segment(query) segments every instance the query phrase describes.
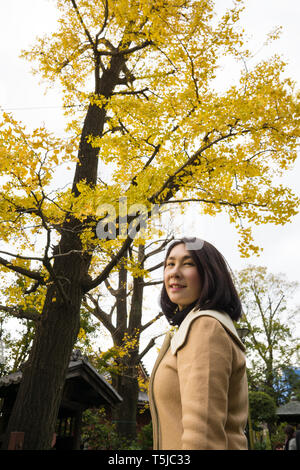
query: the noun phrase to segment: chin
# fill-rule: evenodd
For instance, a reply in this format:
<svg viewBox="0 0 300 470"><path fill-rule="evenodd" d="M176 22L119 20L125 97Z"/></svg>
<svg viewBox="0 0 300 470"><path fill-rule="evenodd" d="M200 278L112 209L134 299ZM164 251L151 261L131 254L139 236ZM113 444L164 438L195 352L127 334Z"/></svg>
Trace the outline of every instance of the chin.
<svg viewBox="0 0 300 470"><path fill-rule="evenodd" d="M170 298L171 301L177 305L181 309L186 307L191 303L193 302L191 301L192 302L188 302L184 300L181 301L177 299L174 299Z"/></svg>

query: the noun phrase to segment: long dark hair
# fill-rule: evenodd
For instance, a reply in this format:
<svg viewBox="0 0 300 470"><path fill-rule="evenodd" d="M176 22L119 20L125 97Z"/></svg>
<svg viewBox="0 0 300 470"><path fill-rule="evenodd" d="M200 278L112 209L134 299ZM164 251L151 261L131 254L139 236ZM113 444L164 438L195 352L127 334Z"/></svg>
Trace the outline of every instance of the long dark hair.
<svg viewBox="0 0 300 470"><path fill-rule="evenodd" d="M166 266L166 262L172 248L181 243L185 244L187 249L195 263L199 273L201 281L201 293L195 307L201 310L211 309L227 313L235 322L242 316L242 309L241 302L233 282L227 262L221 254L213 245L206 241L195 238L190 238L184 237L176 240L169 246L165 257L164 266ZM178 304L172 303L168 295L164 283L163 285L160 297L160 304L163 312L170 321Z"/></svg>

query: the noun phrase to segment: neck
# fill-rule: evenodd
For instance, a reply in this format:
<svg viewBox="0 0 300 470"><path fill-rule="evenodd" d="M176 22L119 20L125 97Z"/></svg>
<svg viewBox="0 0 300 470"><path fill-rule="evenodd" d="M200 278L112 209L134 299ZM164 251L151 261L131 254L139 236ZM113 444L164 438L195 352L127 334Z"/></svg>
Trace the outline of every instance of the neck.
<svg viewBox="0 0 300 470"><path fill-rule="evenodd" d="M197 300L192 303L188 305L184 306L181 306L177 305L177 307L174 313L173 318L169 320L172 325L177 325L179 326L186 316L194 307L197 301Z"/></svg>
<svg viewBox="0 0 300 470"><path fill-rule="evenodd" d="M195 302L192 302L189 304L181 306L180 305L176 306L178 307L178 311L182 311L186 309L189 309L190 307L194 307L195 303L196 305L197 300L193 301Z"/></svg>

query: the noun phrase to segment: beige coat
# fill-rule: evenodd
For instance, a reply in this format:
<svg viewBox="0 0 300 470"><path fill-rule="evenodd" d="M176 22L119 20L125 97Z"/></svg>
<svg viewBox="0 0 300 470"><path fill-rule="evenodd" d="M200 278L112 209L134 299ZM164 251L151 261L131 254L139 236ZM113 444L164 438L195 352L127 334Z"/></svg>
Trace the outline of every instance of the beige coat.
<svg viewBox="0 0 300 470"><path fill-rule="evenodd" d="M247 441L244 431L246 426L248 413L248 392L244 346L239 338L231 318L226 314L211 310L201 311L192 309L174 334L167 333L151 375L149 389L149 397L153 426L153 448L162 450L171 449L194 449L247 450Z"/></svg>

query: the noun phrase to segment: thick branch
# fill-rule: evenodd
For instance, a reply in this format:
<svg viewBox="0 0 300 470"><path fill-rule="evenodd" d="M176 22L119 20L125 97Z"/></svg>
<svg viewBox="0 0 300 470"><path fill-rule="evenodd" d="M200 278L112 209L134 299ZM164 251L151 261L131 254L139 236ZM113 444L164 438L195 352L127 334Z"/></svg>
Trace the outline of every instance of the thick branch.
<svg viewBox="0 0 300 470"><path fill-rule="evenodd" d="M144 171L150 164L154 159L160 150L162 143L160 143L154 147L154 152L144 166L142 171ZM171 133L173 133L177 131L180 126L180 124L179 123L172 127L170 134ZM195 110L194 106L189 112L186 117L185 119L191 116Z"/></svg>
<svg viewBox="0 0 300 470"><path fill-rule="evenodd" d="M114 289L109 282L108 279L105 279L104 282L106 287L112 296L117 297L118 293L118 289Z"/></svg>
<svg viewBox="0 0 300 470"><path fill-rule="evenodd" d="M114 92L113 95L136 95L141 94L145 96L148 99L146 95L145 94L146 91L149 91L149 87L148 89L147 87L140 90L132 91L122 91Z"/></svg>
<svg viewBox="0 0 300 470"><path fill-rule="evenodd" d="M77 4L75 0L71 0L71 2L75 10L79 20L82 26L89 41L93 48L95 47L95 45L91 36L88 30L78 9L78 8Z"/></svg>
<svg viewBox="0 0 300 470"><path fill-rule="evenodd" d="M5 312L17 318L24 319L26 319L36 321L40 321L41 317L41 315L40 314L28 311L24 311L24 310L18 307L10 307L2 305L0 305L0 310Z"/></svg>
<svg viewBox="0 0 300 470"><path fill-rule="evenodd" d="M32 279L36 280L41 283L39 284L45 285L45 283L44 279L40 274L40 273L35 271L31 271L22 267L13 265L12 263L0 257L0 264L1 264L10 269L16 272ZM34 259L32 258L26 258L29 259Z"/></svg>
<svg viewBox="0 0 300 470"><path fill-rule="evenodd" d="M115 335L116 329L112 323L110 317L110 315L104 312L100 307L97 301L90 295L88 295L88 297L92 302L94 304L94 308L89 305L86 301L83 301L83 303L84 307L98 319L105 327L111 334L113 336Z"/></svg>
<svg viewBox="0 0 300 470"><path fill-rule="evenodd" d="M217 200L213 199L211 200L200 198L188 198L190 199L175 200L171 200L163 202L162 205L176 203L181 204L179 203L196 202L203 202L207 204L217 204L234 207L238 207L246 205L257 207L267 207L266 203L262 204L258 204L253 202L243 201L239 201L241 202L234 203L227 201Z"/></svg>
<svg viewBox="0 0 300 470"><path fill-rule="evenodd" d="M203 152L219 142L233 136L232 131L227 134L221 136L214 140L207 143L206 139L204 139L204 145L200 147L200 149L194 153L194 155L168 178L159 191L157 191L154 195L149 198L149 201L153 203L160 202L158 203L163 203L169 199L172 195L172 190L178 188L179 184L177 180L175 184L175 178L181 179L185 174L185 170L189 167L195 165L198 161L198 159ZM169 189L167 196L166 196L160 201L159 196L167 189Z"/></svg>
<svg viewBox="0 0 300 470"><path fill-rule="evenodd" d="M97 42L99 37L103 32L107 24L109 11L108 6L108 0L105 0L105 16L103 24L99 32L96 36L96 42Z"/></svg>
<svg viewBox="0 0 300 470"><path fill-rule="evenodd" d="M131 237L129 235L124 242L122 246L116 256L113 256L111 260L100 274L100 275L95 278L94 280L84 283L83 283L82 287L85 293L101 284L107 278L111 271L119 261L127 250L133 241Z"/></svg>
<svg viewBox="0 0 300 470"><path fill-rule="evenodd" d="M38 213L42 221L42 224L45 229L47 233L47 240L44 252L44 259L48 259L48 251L50 247L51 239L51 230L47 225L44 215L42 211L42 206L45 195L43 190L42 183L40 177L40 175L38 175L40 185L43 197L40 202L37 198L33 190L31 193L32 195L36 201L38 208Z"/></svg>
<svg viewBox="0 0 300 470"><path fill-rule="evenodd" d="M46 268L48 271L53 281L65 304L67 305L71 303L71 298L68 296L67 295L59 279L56 275L49 261L49 259L45 259L43 263Z"/></svg>
<svg viewBox="0 0 300 470"><path fill-rule="evenodd" d="M99 51L99 53L102 57L103 55L108 56L116 56L132 54L132 53L143 49L150 45L153 45L153 42L148 40L143 43L139 45L135 46L131 48L120 50L119 48L115 50L110 52L108 51Z"/></svg>

